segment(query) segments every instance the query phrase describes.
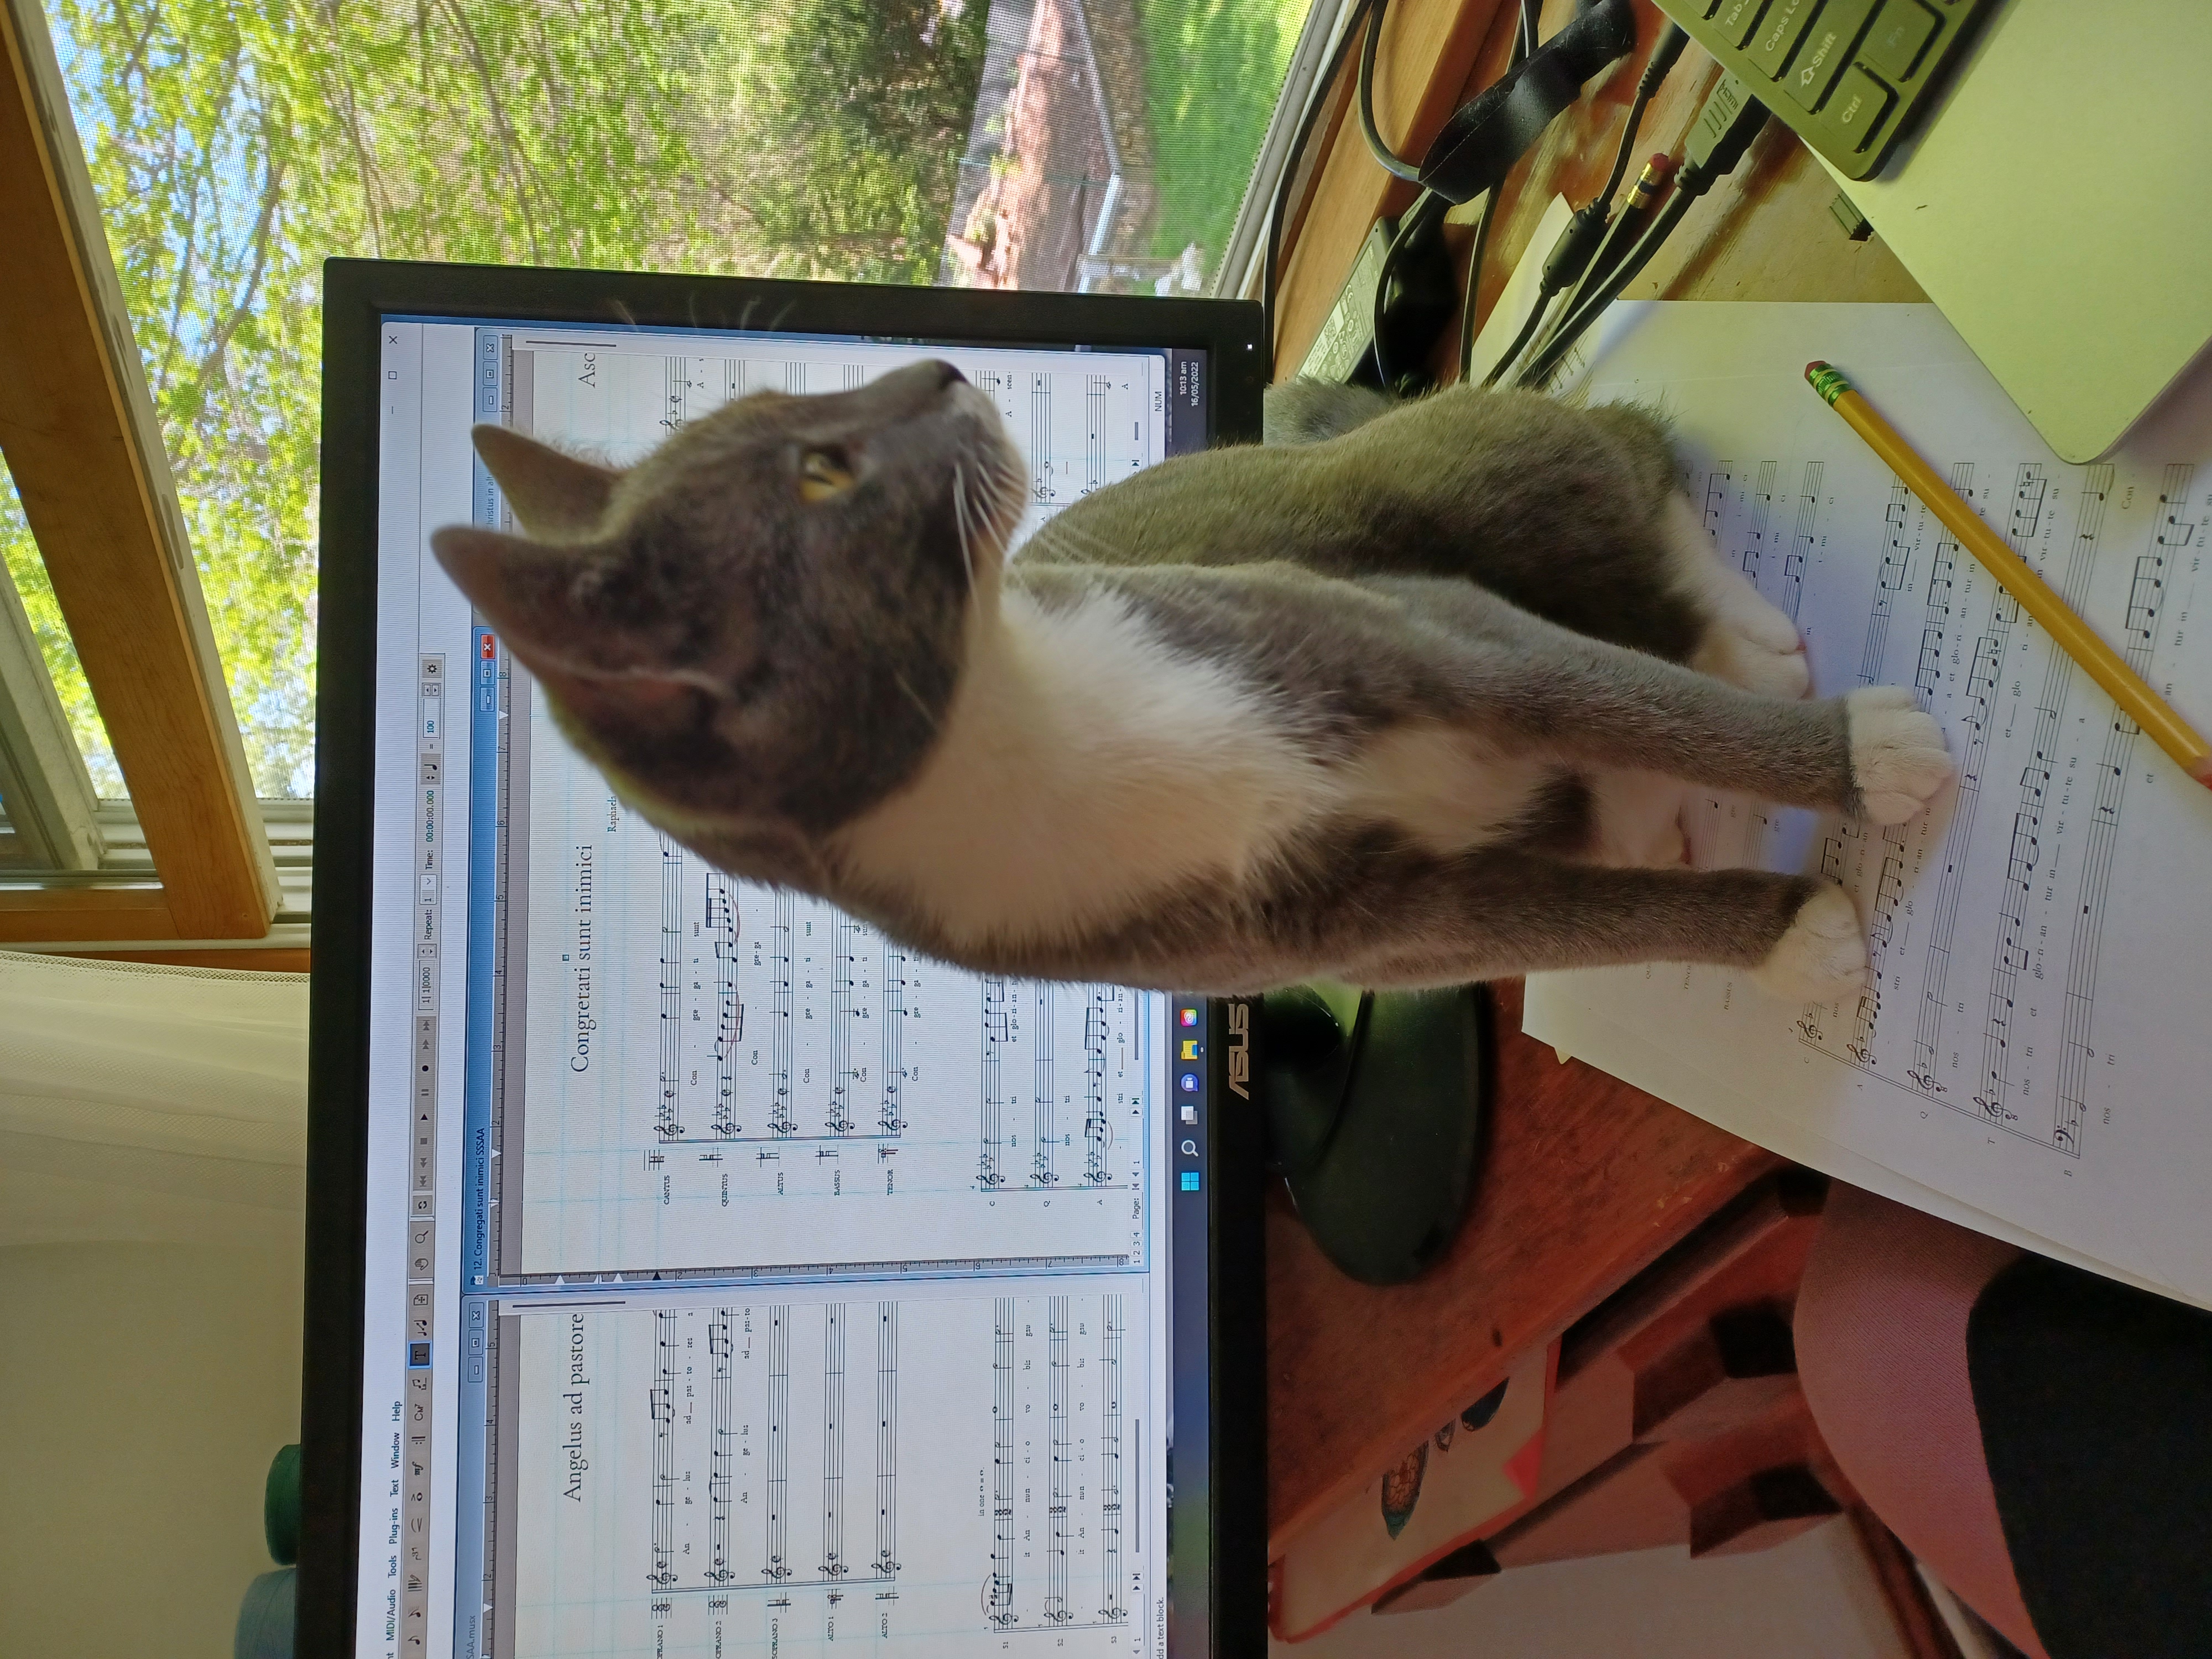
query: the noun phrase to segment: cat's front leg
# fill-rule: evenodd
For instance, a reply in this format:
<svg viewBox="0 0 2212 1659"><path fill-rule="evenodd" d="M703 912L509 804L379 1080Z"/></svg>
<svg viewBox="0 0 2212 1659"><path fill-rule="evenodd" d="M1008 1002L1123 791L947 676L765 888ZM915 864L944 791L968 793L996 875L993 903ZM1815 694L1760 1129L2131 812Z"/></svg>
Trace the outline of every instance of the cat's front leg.
<svg viewBox="0 0 2212 1659"><path fill-rule="evenodd" d="M1691 501L1678 492L1670 495L1662 508L1660 530L1677 579L1706 620L1705 633L1687 660L1690 666L1748 690L1794 700L1809 694L1812 675L1796 623L1762 594L1746 573L1725 561Z"/></svg>
<svg viewBox="0 0 2212 1659"><path fill-rule="evenodd" d="M1486 732L1509 732L1531 748L1569 763L1603 769L1656 772L1692 783L1752 794L1781 804L1861 812L1875 825L1902 822L1922 810L1954 774L1940 726L1903 688L1866 687L1841 697L1808 702L1752 693L1679 665L1571 632L1471 588L1456 607L1471 635L1451 663L1459 719Z"/></svg>
<svg viewBox="0 0 2212 1659"><path fill-rule="evenodd" d="M1451 860L1423 881L1416 915L1400 915L1334 970L1346 981L1372 987L1430 985L1552 969L1664 962L1704 963L1746 969L1755 983L1787 1003L1832 1002L1864 989L1869 964L1861 919L1844 889L1820 878L1742 869L1613 868L1516 852L1478 851Z"/></svg>

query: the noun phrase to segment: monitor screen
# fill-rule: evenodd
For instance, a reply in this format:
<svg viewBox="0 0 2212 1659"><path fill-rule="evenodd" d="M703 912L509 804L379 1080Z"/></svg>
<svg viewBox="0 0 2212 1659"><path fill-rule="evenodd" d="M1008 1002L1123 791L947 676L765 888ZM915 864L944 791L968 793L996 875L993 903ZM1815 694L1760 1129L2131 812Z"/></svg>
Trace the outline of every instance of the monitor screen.
<svg viewBox="0 0 2212 1659"><path fill-rule="evenodd" d="M356 1651L365 1656L732 1655L1181 1655L1206 1652L1205 1526L1169 1532L1174 1482L1203 1516L1207 1463L1206 1009L1198 1001L1127 989L984 978L923 958L821 902L727 877L645 823L558 734L543 696L428 554L428 535L444 524L512 525L469 432L490 421L622 465L732 397L848 388L925 355L947 358L995 398L1030 468L1025 533L1073 499L1210 438L1208 353L1173 347L1001 345L384 315L380 332L364 1273Z"/></svg>

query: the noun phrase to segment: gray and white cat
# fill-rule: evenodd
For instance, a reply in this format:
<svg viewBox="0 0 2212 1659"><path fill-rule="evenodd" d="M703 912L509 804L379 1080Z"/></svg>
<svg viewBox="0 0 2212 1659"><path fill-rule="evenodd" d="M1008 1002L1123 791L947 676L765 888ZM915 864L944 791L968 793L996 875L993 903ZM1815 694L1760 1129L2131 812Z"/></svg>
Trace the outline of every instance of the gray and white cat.
<svg viewBox="0 0 2212 1659"><path fill-rule="evenodd" d="M1628 406L1579 411L1533 394L1450 390L1412 404L1309 382L1272 395L1269 443L1169 459L1066 507L1008 559L1027 480L993 403L946 364L927 362L828 397L751 394L680 430L631 470L613 472L495 427L474 438L529 539L455 526L432 538L438 558L543 687L565 732L644 817L721 869L816 893L921 951L982 971L1227 993L1321 976L1371 988L1436 985L1559 967L1663 960L1736 964L1784 997L1828 1000L1857 989L1868 969L1861 921L1842 888L1807 876L1683 868L1679 807L1698 786L1897 823L1917 812L1952 774L1939 726L1900 689L1813 702L1796 627L1722 560L1683 495L1663 424Z"/></svg>

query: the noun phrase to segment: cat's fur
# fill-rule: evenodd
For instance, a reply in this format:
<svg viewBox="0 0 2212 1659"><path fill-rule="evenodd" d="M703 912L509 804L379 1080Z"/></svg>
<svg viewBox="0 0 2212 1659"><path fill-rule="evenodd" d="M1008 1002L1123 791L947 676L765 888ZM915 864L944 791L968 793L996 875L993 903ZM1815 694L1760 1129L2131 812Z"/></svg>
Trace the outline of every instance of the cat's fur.
<svg viewBox="0 0 2212 1659"><path fill-rule="evenodd" d="M1678 808L1698 785L1897 822L1916 812L1951 775L1939 727L1898 690L1811 702L1796 628L1722 561L1680 489L1664 426L1633 407L1578 411L1533 394L1449 391L1411 404L1310 383L1273 394L1269 443L1166 460L1066 508L1008 561L1026 480L992 403L943 364L921 364L830 397L753 394L678 432L635 469L615 474L491 427L476 442L532 540L455 527L433 538L438 557L544 686L567 732L644 816L722 869L815 892L927 953L988 972L1230 992L1322 976L1371 987L1438 984L1568 965L1679 959L1745 966L1786 996L1832 998L1860 985L1867 963L1859 919L1841 888L1807 877L1682 868ZM802 498L799 470L808 455L854 479L826 501Z"/></svg>

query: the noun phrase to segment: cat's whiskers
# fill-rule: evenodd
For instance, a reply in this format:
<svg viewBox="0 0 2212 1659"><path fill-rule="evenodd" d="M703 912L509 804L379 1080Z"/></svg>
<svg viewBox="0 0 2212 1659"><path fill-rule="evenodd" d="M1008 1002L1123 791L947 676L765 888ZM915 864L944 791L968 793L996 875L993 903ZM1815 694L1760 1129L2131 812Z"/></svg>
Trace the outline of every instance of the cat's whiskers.
<svg viewBox="0 0 2212 1659"><path fill-rule="evenodd" d="M975 572L968 516L965 469L961 463L954 461L954 488L952 495L957 535L966 574L969 592L972 594L975 587Z"/></svg>
<svg viewBox="0 0 2212 1659"><path fill-rule="evenodd" d="M941 730L940 718L915 689L904 674L894 669L892 676L900 690L907 696L920 713L933 732Z"/></svg>

